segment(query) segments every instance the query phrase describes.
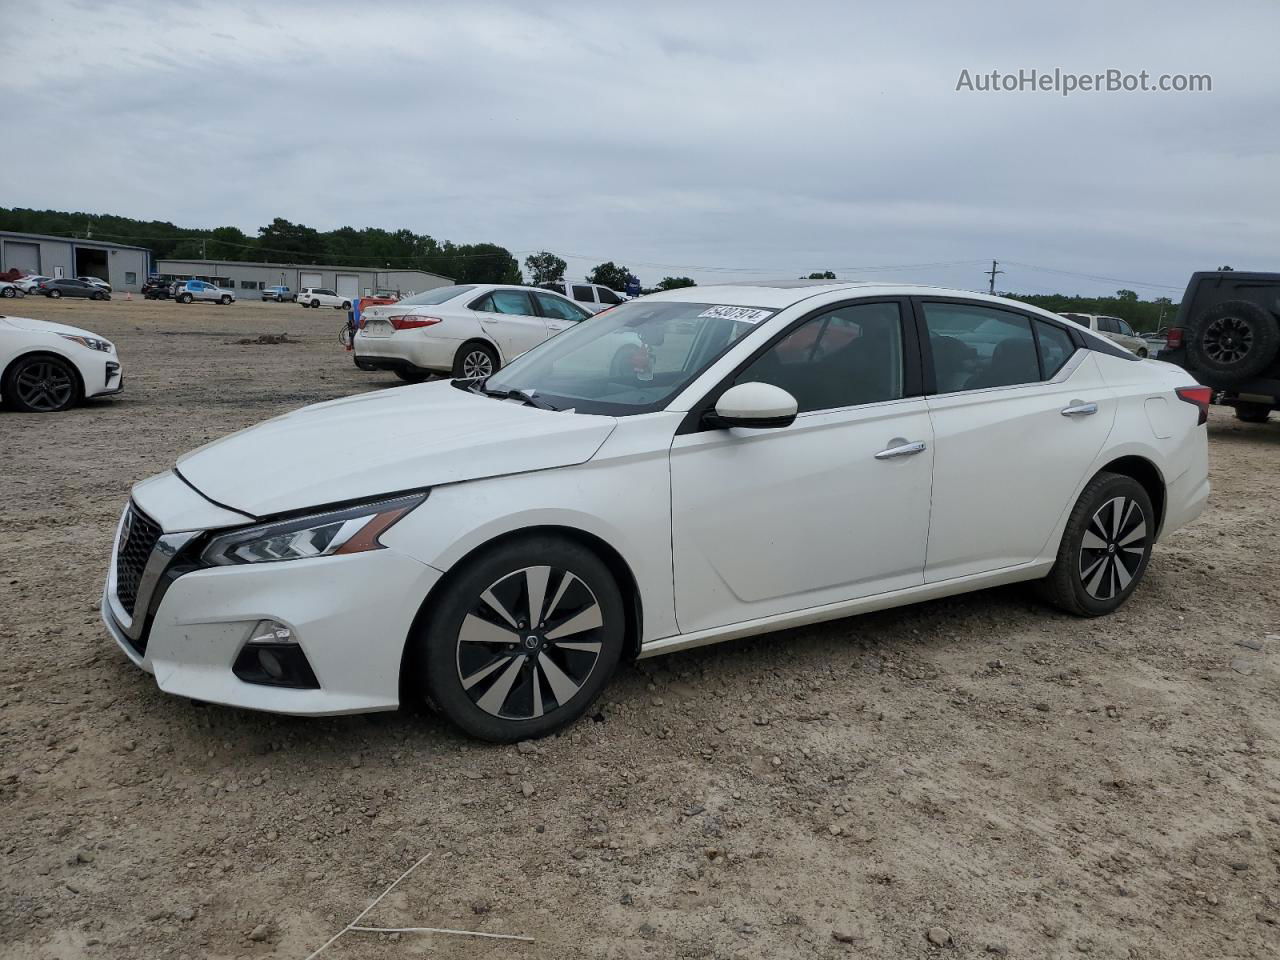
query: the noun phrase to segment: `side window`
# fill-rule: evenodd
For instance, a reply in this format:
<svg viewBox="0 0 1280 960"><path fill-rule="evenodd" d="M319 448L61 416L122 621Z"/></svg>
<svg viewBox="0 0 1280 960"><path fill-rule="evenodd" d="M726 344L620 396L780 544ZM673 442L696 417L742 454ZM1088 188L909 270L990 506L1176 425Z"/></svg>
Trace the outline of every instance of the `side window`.
<svg viewBox="0 0 1280 960"><path fill-rule="evenodd" d="M595 299L592 286L586 285L572 285L572 298L577 301L588 303L594 303Z"/></svg>
<svg viewBox="0 0 1280 960"><path fill-rule="evenodd" d="M597 287L596 290L600 302L611 305L616 305L623 302L613 291L607 288Z"/></svg>
<svg viewBox="0 0 1280 960"><path fill-rule="evenodd" d="M1098 327L1099 331L1109 333L1119 333L1120 329L1115 318L1107 317L1098 317Z"/></svg>
<svg viewBox="0 0 1280 960"><path fill-rule="evenodd" d="M1053 324L1038 319L1034 322L1038 339L1043 376L1045 380L1052 379L1075 352L1075 347L1067 331Z"/></svg>
<svg viewBox="0 0 1280 960"><path fill-rule="evenodd" d="M903 396L903 347L900 308L895 302L844 306L810 319L761 354L736 379L735 383L762 382L780 387L795 396L800 413L899 399Z"/></svg>
<svg viewBox="0 0 1280 960"><path fill-rule="evenodd" d="M1129 324L1122 320L1118 320L1117 323L1121 334L1132 337L1137 335Z"/></svg>
<svg viewBox="0 0 1280 960"><path fill-rule="evenodd" d="M575 305L553 295L535 292L533 295L542 313L546 317L554 319L562 319L577 322L585 318L583 310Z"/></svg>
<svg viewBox="0 0 1280 960"><path fill-rule="evenodd" d="M491 295L486 295L471 303L470 309L483 312L493 312L494 309Z"/></svg>
<svg viewBox="0 0 1280 960"><path fill-rule="evenodd" d="M492 311L498 314L532 316L534 312L528 296L524 291L508 290L497 290L492 292L491 297L493 306Z"/></svg>
<svg viewBox="0 0 1280 960"><path fill-rule="evenodd" d="M1036 382L1041 378L1029 319L1025 316L977 305L925 302L924 309L933 360L937 393L947 393Z"/></svg>

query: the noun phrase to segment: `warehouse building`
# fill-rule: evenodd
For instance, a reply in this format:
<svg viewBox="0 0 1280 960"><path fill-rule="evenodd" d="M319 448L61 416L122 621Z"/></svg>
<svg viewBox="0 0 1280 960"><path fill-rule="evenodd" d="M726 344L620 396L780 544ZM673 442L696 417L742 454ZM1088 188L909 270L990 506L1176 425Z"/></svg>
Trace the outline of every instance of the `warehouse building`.
<svg viewBox="0 0 1280 960"><path fill-rule="evenodd" d="M331 289L342 296L362 296L378 290L396 290L403 296L453 284L452 278L428 272L413 270L380 269L373 267L334 266L213 260L184 260L162 259L156 261L156 273L166 279L201 279L252 297L249 291L258 291L271 286L288 286L293 292L310 286Z"/></svg>
<svg viewBox="0 0 1280 960"><path fill-rule="evenodd" d="M46 235L0 231L0 274L15 269L23 275L41 275L56 278L71 278L79 276L93 276L108 281L116 292L138 291L151 269L151 252L145 248L90 239L76 239Z"/></svg>

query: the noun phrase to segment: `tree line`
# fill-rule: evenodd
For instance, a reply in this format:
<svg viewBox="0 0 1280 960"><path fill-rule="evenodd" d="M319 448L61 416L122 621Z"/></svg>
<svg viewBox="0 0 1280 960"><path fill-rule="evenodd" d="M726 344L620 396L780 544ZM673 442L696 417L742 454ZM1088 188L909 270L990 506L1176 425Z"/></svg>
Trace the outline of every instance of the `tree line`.
<svg viewBox="0 0 1280 960"><path fill-rule="evenodd" d="M181 227L167 221L144 221L116 215L0 207L0 230L46 234L80 239L91 238L146 247L159 259L197 259L324 264L422 270L449 277L460 283L529 283L534 285L565 279L566 260L546 250L528 255L522 265L507 248L490 242L460 244L404 229L360 228L346 226L326 232L278 217L251 236L234 226L199 229ZM1119 290L1113 298L1007 293L1003 295L1056 312L1078 312L1119 316L1140 331L1153 330L1170 324L1178 306L1167 297L1143 302L1133 290ZM607 261L589 271L587 281L623 291L637 278L626 266ZM667 276L651 287L641 287L644 293L696 286L689 276ZM828 270L809 273L806 279L837 279L835 272Z"/></svg>

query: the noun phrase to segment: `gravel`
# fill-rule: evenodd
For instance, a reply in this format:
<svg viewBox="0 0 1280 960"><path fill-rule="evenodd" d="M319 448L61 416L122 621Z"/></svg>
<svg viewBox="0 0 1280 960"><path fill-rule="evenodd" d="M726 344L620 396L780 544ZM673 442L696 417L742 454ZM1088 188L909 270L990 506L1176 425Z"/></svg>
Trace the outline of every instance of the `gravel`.
<svg viewBox="0 0 1280 960"><path fill-rule="evenodd" d="M351 933L327 952L344 958L673 956L719 958L1013 956L1273 957L1280 954L1280 735L1279 423L1245 426L1215 408L1210 421L1214 498L1204 518L1157 546L1144 586L1118 615L1090 621L1058 616L1017 586L695 650L623 667L590 718L559 736L504 749L470 742L427 711L310 720L249 713L167 697L113 647L94 612L117 516L133 481L168 468L182 451L308 402L399 385L393 375L359 373L336 342L339 313L243 302L230 306L27 300L4 309L86 327L120 344L128 389L119 399L47 418L0 414L4 468L0 712L0 954L7 960L59 957L307 957L423 855L428 859L363 919L371 926L432 926L531 935L536 944ZM288 345L234 342L288 331Z"/></svg>

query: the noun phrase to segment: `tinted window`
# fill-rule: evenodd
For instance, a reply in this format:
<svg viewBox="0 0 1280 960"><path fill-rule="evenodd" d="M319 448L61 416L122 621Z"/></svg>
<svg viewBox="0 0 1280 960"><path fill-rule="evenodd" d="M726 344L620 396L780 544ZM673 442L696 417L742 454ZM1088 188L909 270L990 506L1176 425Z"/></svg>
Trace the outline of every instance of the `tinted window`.
<svg viewBox="0 0 1280 960"><path fill-rule="evenodd" d="M580 321L590 314L573 304L556 296L544 293L535 293L533 294L543 315L549 318Z"/></svg>
<svg viewBox="0 0 1280 960"><path fill-rule="evenodd" d="M925 303L924 308L933 359L937 393L946 393L1035 382L1041 378L1029 319L1020 315L975 305L963 304Z"/></svg>
<svg viewBox="0 0 1280 960"><path fill-rule="evenodd" d="M1133 330L1124 320L1118 320L1117 323L1121 334L1128 336L1136 336Z"/></svg>
<svg viewBox="0 0 1280 960"><path fill-rule="evenodd" d="M1115 318L1107 317L1098 317L1098 330L1103 332L1114 333L1119 333L1120 329Z"/></svg>
<svg viewBox="0 0 1280 960"><path fill-rule="evenodd" d="M534 314L528 295L524 291L506 290L496 290L491 293L492 312L501 314L530 316Z"/></svg>
<svg viewBox="0 0 1280 960"><path fill-rule="evenodd" d="M596 291L600 302L605 304L616 305L623 302L621 298L616 295L613 291L607 288L597 288Z"/></svg>
<svg viewBox="0 0 1280 960"><path fill-rule="evenodd" d="M485 312L493 312L493 305L491 295L486 295L469 304L469 308L473 310Z"/></svg>
<svg viewBox="0 0 1280 960"><path fill-rule="evenodd" d="M1041 363L1043 370L1043 379L1050 379L1055 376L1075 351L1075 347L1067 331L1053 324L1037 319L1035 325L1039 343Z"/></svg>
<svg viewBox="0 0 1280 960"><path fill-rule="evenodd" d="M837 408L902 398L903 390L902 331L898 304L861 304L843 307L805 322L763 353L735 379L735 383L762 382L778 386L795 396L800 412Z"/></svg>
<svg viewBox="0 0 1280 960"><path fill-rule="evenodd" d="M586 285L572 285L572 299L582 302L594 303L595 299L592 286Z"/></svg>

